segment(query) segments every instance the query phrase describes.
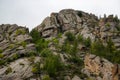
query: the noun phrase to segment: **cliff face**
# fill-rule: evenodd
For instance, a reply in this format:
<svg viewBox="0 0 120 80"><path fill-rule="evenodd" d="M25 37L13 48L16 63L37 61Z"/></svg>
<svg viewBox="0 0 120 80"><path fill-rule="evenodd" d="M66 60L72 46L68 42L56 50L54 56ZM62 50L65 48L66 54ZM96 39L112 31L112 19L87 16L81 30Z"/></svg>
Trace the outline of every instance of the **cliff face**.
<svg viewBox="0 0 120 80"><path fill-rule="evenodd" d="M71 9L65 9L63 10L62 10L58 13L51 13L50 17L46 17L41 24L36 27L29 33L28 29L24 27L16 25L16 24L11 25L9 24L4 24L0 25L0 80L120 80L120 68L119 64L120 58L119 60L120 54L120 20L116 17L118 16L109 15L107 18L105 14L103 18L99 18L93 14L89 14L82 11L79 11Z"/></svg>

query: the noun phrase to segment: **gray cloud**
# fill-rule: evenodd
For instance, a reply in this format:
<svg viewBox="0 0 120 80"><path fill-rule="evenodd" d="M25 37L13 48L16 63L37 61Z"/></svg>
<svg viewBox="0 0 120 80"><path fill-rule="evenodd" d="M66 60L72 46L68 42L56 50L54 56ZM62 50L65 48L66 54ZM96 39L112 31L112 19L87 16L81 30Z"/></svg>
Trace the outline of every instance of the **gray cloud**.
<svg viewBox="0 0 120 80"><path fill-rule="evenodd" d="M19 25L26 26L30 28L30 30L34 27L40 24L45 17L50 15L51 12L59 12L61 9L70 8L77 10L81 10L87 12L96 14L97 16L102 15L105 13L108 15L111 14L118 15L120 19L120 4L119 6L120 0L0 0L0 24L4 23L4 24L8 23L13 24L15 23Z"/></svg>

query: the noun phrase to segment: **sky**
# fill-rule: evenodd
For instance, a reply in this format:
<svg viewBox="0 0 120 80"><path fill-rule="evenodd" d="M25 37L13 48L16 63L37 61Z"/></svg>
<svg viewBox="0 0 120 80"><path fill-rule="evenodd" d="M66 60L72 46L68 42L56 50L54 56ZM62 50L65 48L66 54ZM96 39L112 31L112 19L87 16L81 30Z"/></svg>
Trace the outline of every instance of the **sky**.
<svg viewBox="0 0 120 80"><path fill-rule="evenodd" d="M85 12L92 13L98 16L103 16L105 14L109 15L111 14L118 15L119 19L120 17L120 0L0 0L0 24L18 24L20 26L25 26L29 28L30 30L37 26L37 25L41 24L42 21L53 12L58 12L63 9L71 9L80 10Z"/></svg>

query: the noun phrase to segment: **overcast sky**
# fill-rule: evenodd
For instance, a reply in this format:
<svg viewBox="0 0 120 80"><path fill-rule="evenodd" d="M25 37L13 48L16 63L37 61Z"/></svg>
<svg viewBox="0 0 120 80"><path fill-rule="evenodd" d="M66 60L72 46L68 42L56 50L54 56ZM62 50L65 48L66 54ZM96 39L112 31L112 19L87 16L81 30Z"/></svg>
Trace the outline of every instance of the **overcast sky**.
<svg viewBox="0 0 120 80"><path fill-rule="evenodd" d="M109 14L111 14L118 15L120 19L120 0L0 0L0 24L13 24L17 23L16 24L24 26L29 27L30 30L38 25L42 22L44 18L50 15L50 13L54 12L58 12L63 9L70 8L77 10L81 10L85 12L96 14L97 16L102 15L105 13L108 15Z"/></svg>

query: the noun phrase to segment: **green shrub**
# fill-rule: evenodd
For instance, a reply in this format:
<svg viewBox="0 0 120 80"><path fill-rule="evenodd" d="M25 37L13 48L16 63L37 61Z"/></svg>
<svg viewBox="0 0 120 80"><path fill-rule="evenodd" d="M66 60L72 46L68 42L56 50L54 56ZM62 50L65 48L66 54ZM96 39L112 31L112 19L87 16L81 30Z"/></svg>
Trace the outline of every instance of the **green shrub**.
<svg viewBox="0 0 120 80"><path fill-rule="evenodd" d="M117 15L116 15L113 20L116 22L119 22L120 20L119 20Z"/></svg>
<svg viewBox="0 0 120 80"><path fill-rule="evenodd" d="M59 32L57 38L62 38L62 33Z"/></svg>
<svg viewBox="0 0 120 80"><path fill-rule="evenodd" d="M2 51L4 50L0 49L0 53L4 52Z"/></svg>
<svg viewBox="0 0 120 80"><path fill-rule="evenodd" d="M118 24L116 27L119 32L120 32L120 26Z"/></svg>
<svg viewBox="0 0 120 80"><path fill-rule="evenodd" d="M5 72L5 74L8 74L12 72L12 68L10 67L9 66Z"/></svg>
<svg viewBox="0 0 120 80"><path fill-rule="evenodd" d="M49 75L45 75L45 77L44 75L42 80L50 80L50 79Z"/></svg>
<svg viewBox="0 0 120 80"><path fill-rule="evenodd" d="M106 27L110 27L110 23L106 23L105 25Z"/></svg>
<svg viewBox="0 0 120 80"><path fill-rule="evenodd" d="M19 34L25 35L27 33L25 32L27 31L23 30L20 29L16 31L16 35L21 35Z"/></svg>
<svg viewBox="0 0 120 80"><path fill-rule="evenodd" d="M40 33L36 30L34 28L30 33L31 37L32 36L34 44L35 43L40 39L41 39Z"/></svg>
<svg viewBox="0 0 120 80"><path fill-rule="evenodd" d="M16 46L14 44L10 44L9 47L9 49L12 49Z"/></svg>
<svg viewBox="0 0 120 80"><path fill-rule="evenodd" d="M69 53L70 54L72 50L71 51L72 46L68 43L64 43L66 44L63 44L61 48L61 52Z"/></svg>
<svg viewBox="0 0 120 80"><path fill-rule="evenodd" d="M48 46L49 41L46 41L46 40L42 38L40 34L37 30L33 29L30 33L31 37L32 35L33 41L36 45L36 49L40 54L42 50L49 47Z"/></svg>
<svg viewBox="0 0 120 80"><path fill-rule="evenodd" d="M103 42L97 41L93 43L92 42L90 49L91 53L97 55L101 56L105 56L106 55L106 51L105 46L101 43Z"/></svg>
<svg viewBox="0 0 120 80"><path fill-rule="evenodd" d="M98 56L103 57L114 63L120 63L120 53L119 55L120 51L118 50L116 50L116 49L113 42L109 39L107 42L107 44L108 45L104 46L101 41L97 41L91 44L90 50L92 54L94 54Z"/></svg>
<svg viewBox="0 0 120 80"><path fill-rule="evenodd" d="M83 60L82 60L78 57L72 57L68 60L71 60L69 61L79 65L83 65Z"/></svg>
<svg viewBox="0 0 120 80"><path fill-rule="evenodd" d="M86 40L85 38L83 42L86 47L90 47L91 45L91 39L88 37Z"/></svg>
<svg viewBox="0 0 120 80"><path fill-rule="evenodd" d="M109 60L113 62L114 63L119 63L120 65L120 50L115 50L117 51L113 51L115 52L111 55Z"/></svg>
<svg viewBox="0 0 120 80"><path fill-rule="evenodd" d="M64 35L66 36L68 41L74 41L75 40L75 36L72 32L68 32Z"/></svg>
<svg viewBox="0 0 120 80"><path fill-rule="evenodd" d="M36 44L36 48L38 52L41 52L43 49L48 48L48 44L49 42L43 39L41 39L37 41Z"/></svg>
<svg viewBox="0 0 120 80"><path fill-rule="evenodd" d="M52 54L46 58L44 66L44 70L51 76L55 76L56 72L61 68L62 68L61 63L59 59L60 59L59 56L57 56Z"/></svg>
<svg viewBox="0 0 120 80"><path fill-rule="evenodd" d="M38 63L34 63L32 68L32 72L35 74L40 74L40 62L36 62Z"/></svg>
<svg viewBox="0 0 120 80"><path fill-rule="evenodd" d="M74 43L72 47L71 48L70 53L72 56L76 56L76 55L78 51L78 42L76 41L74 41Z"/></svg>
<svg viewBox="0 0 120 80"><path fill-rule="evenodd" d="M4 56L1 52L0 54L0 58L3 58Z"/></svg>
<svg viewBox="0 0 120 80"><path fill-rule="evenodd" d="M4 65L6 62L5 60L0 60L0 65Z"/></svg>
<svg viewBox="0 0 120 80"><path fill-rule="evenodd" d="M38 55L38 53L33 51L30 52L26 54L25 55L25 56L30 57Z"/></svg>
<svg viewBox="0 0 120 80"><path fill-rule="evenodd" d="M78 16L81 17L82 17L82 12L80 11L78 11Z"/></svg>
<svg viewBox="0 0 120 80"><path fill-rule="evenodd" d="M116 49L114 44L111 39L108 39L106 48L108 53L113 53Z"/></svg>
<svg viewBox="0 0 120 80"><path fill-rule="evenodd" d="M77 39L79 43L83 43L84 39L82 35L78 35L77 38Z"/></svg>
<svg viewBox="0 0 120 80"><path fill-rule="evenodd" d="M24 41L19 44L25 48L27 44L28 43Z"/></svg>
<svg viewBox="0 0 120 80"><path fill-rule="evenodd" d="M53 37L52 42L54 42L54 44L58 44L59 42L60 41L56 38L54 38Z"/></svg>
<svg viewBox="0 0 120 80"><path fill-rule="evenodd" d="M63 53L64 52L69 54L73 56L76 56L76 54L78 51L78 41L75 39L72 43L68 41L65 42L61 47L61 52Z"/></svg>
<svg viewBox="0 0 120 80"><path fill-rule="evenodd" d="M41 54L42 57L47 57L53 53L48 49L46 48L42 50L40 54Z"/></svg>

